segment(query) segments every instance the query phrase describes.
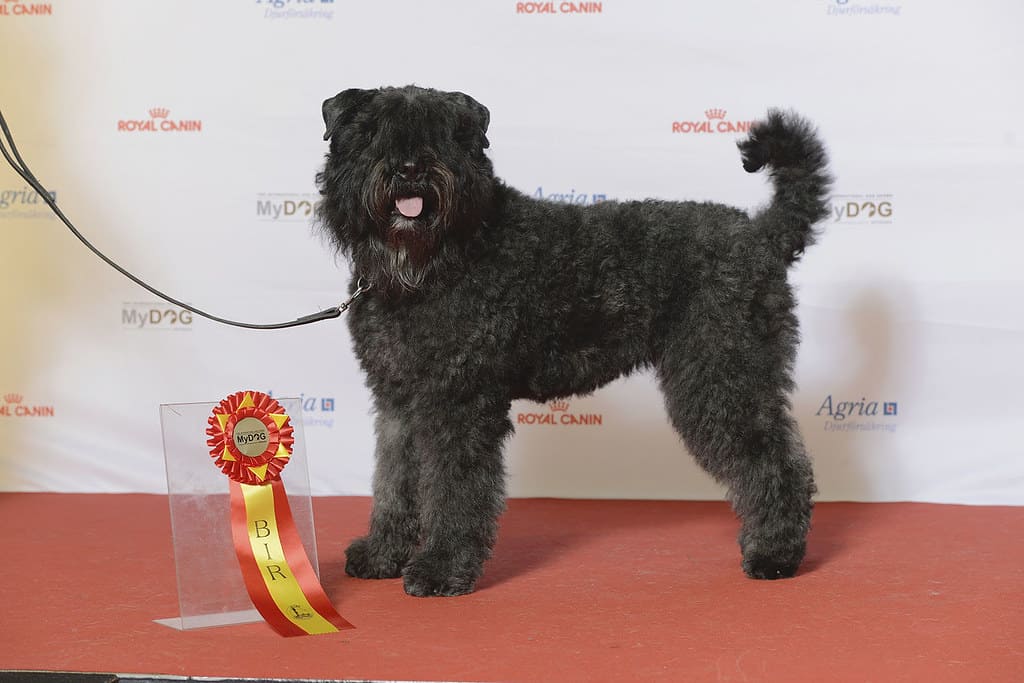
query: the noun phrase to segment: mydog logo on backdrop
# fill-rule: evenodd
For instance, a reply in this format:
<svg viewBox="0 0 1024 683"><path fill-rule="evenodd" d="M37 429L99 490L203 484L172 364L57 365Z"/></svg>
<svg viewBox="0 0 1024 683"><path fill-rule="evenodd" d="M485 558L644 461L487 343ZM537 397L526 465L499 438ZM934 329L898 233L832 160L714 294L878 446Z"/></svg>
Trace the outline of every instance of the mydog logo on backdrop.
<svg viewBox="0 0 1024 683"><path fill-rule="evenodd" d="M256 219L266 221L307 222L312 219L316 203L320 196L313 193L258 193L256 199Z"/></svg>
<svg viewBox="0 0 1024 683"><path fill-rule="evenodd" d="M755 122L751 120L734 120L727 118L727 110L719 108L711 108L704 111L705 119L673 121L671 127L671 133L690 134L739 133L747 133Z"/></svg>
<svg viewBox="0 0 1024 683"><path fill-rule="evenodd" d="M122 307L121 314L121 321L123 329L136 330L165 330L188 331L192 330L193 316L191 312L168 303L156 302L125 302Z"/></svg>
<svg viewBox="0 0 1024 683"><path fill-rule="evenodd" d="M310 396L300 393L298 397L301 403L303 413L302 418L304 426L323 427L330 428L334 427L335 398ZM281 393L280 396L284 398L294 398L295 394ZM266 391L267 395L273 398L273 391Z"/></svg>
<svg viewBox="0 0 1024 683"><path fill-rule="evenodd" d="M858 400L846 400L829 394L822 402L814 416L824 419L824 431L874 431L895 432L897 427L897 419L899 415L899 402L872 400L862 397Z"/></svg>
<svg viewBox="0 0 1024 683"><path fill-rule="evenodd" d="M830 197L831 221L837 223L852 225L863 224L892 224L894 220L894 196L890 194L841 194Z"/></svg>
<svg viewBox="0 0 1024 683"><path fill-rule="evenodd" d="M255 0L256 6L264 10L263 18L280 20L297 19L326 20L333 20L333 0Z"/></svg>
<svg viewBox="0 0 1024 683"><path fill-rule="evenodd" d="M31 405L25 403L23 395L15 392L4 394L2 404L0 404L0 416L7 417L55 417L55 408L51 405Z"/></svg>
<svg viewBox="0 0 1024 683"><path fill-rule="evenodd" d="M18 0L3 0L0 4L0 16L48 16L53 14L53 7L51 3L42 3L22 2Z"/></svg>
<svg viewBox="0 0 1024 683"><path fill-rule="evenodd" d="M0 189L0 219L9 218L55 218L52 213L36 191L26 186L21 189ZM56 191L51 190L47 192L52 199L56 201L57 195Z"/></svg>
<svg viewBox="0 0 1024 683"><path fill-rule="evenodd" d="M890 3L876 3L854 2L850 0L826 0L828 16L862 16L866 15L885 16L900 16L902 5Z"/></svg>
<svg viewBox="0 0 1024 683"><path fill-rule="evenodd" d="M515 10L517 14L571 14L575 15L584 14L601 14L603 10L603 2L515 2Z"/></svg>
<svg viewBox="0 0 1024 683"><path fill-rule="evenodd" d="M598 194L577 193L574 188L567 193L551 193L545 194L542 186L539 186L532 196L537 199L546 200L570 204L581 205L589 205L599 203L608 199L607 195L602 193Z"/></svg>
<svg viewBox="0 0 1024 683"><path fill-rule="evenodd" d="M126 119L117 121L117 132L139 132L146 133L169 132L182 132L197 133L202 131L202 121L197 119L187 119L171 118L169 109L161 107L156 107L148 110L148 118Z"/></svg>
<svg viewBox="0 0 1024 683"><path fill-rule="evenodd" d="M516 425L576 426L603 426L603 415L599 413L574 413L569 410L570 405L567 401L556 400L548 404L548 412L535 412L517 413Z"/></svg>

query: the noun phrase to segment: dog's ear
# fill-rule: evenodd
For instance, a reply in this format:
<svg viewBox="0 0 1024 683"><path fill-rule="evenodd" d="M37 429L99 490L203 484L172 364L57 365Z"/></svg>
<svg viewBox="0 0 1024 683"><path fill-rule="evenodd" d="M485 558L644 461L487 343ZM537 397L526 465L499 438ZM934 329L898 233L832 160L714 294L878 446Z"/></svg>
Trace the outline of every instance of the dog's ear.
<svg viewBox="0 0 1024 683"><path fill-rule="evenodd" d="M467 119L466 123L476 130L481 136L483 148L489 148L489 142L486 135L489 124L489 110L473 98L461 92L453 92L451 94L457 102L462 113Z"/></svg>
<svg viewBox="0 0 1024 683"><path fill-rule="evenodd" d="M333 97L326 99L322 105L322 112L326 129L323 140L329 140L338 126L348 123L365 103L369 101L378 91L352 88L342 91Z"/></svg>

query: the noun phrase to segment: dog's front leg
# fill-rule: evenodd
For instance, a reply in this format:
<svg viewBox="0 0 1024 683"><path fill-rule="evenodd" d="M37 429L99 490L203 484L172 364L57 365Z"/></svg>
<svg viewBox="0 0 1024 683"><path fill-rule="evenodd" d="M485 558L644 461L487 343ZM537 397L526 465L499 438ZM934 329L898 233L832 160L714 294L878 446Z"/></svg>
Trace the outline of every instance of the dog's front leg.
<svg viewBox="0 0 1024 683"><path fill-rule="evenodd" d="M504 508L504 471L502 459L502 444L513 428L508 418L509 402L480 397L465 403L449 404L429 418L420 421L416 439L420 458L419 504L422 547L403 571L405 592L415 596L453 596L472 592L496 539L498 518Z"/></svg>
<svg viewBox="0 0 1024 683"><path fill-rule="evenodd" d="M413 441L412 425L401 417L398 410L378 404L376 423L376 458L373 486L374 501L369 534L353 541L346 551L346 573L357 578L397 578L417 547L419 536L418 508L416 502L419 477L419 459Z"/></svg>

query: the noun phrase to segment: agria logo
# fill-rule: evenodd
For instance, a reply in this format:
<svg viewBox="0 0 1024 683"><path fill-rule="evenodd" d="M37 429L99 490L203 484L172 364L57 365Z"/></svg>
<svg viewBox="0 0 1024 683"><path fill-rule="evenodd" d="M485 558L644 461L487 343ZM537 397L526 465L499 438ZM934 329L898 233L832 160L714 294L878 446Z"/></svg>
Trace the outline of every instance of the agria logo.
<svg viewBox="0 0 1024 683"><path fill-rule="evenodd" d="M162 132L197 133L202 131L202 121L198 119L189 119L171 118L169 109L162 107L156 107L148 110L149 118L125 119L117 121L117 132L126 132L155 133Z"/></svg>
<svg viewBox="0 0 1024 683"><path fill-rule="evenodd" d="M824 418L824 431L873 431L896 432L899 406L897 401L868 400L865 396L858 400L836 400L830 393L823 401L815 414L818 418Z"/></svg>
<svg viewBox="0 0 1024 683"><path fill-rule="evenodd" d="M599 413L576 413L569 410L570 404L563 400L556 400L549 403L547 412L522 412L517 414L516 425L577 426L603 426L603 415Z"/></svg>
<svg viewBox="0 0 1024 683"><path fill-rule="evenodd" d="M53 14L53 8L52 3L44 3L24 2L17 0L3 0L0 4L0 16L48 16Z"/></svg>
<svg viewBox="0 0 1024 683"><path fill-rule="evenodd" d="M334 425L335 397L309 396L301 392L298 396L302 410L302 422L304 427L321 427L332 428ZM280 393L280 398L296 398L295 394ZM273 398L275 394L271 391L266 391L267 395Z"/></svg>
<svg viewBox="0 0 1024 683"><path fill-rule="evenodd" d="M334 0L255 0L255 5L263 10L264 19L287 20L299 19L316 20L329 20L333 19Z"/></svg>
<svg viewBox="0 0 1024 683"><path fill-rule="evenodd" d="M54 216L38 193L30 188L24 187L18 190L10 189L0 190L0 219L9 218L54 218ZM52 199L56 201L57 195L56 191L51 190L47 192Z"/></svg>
<svg viewBox="0 0 1024 683"><path fill-rule="evenodd" d="M577 193L574 187L568 193L560 192L549 193L545 194L543 187L539 186L533 195L534 198L544 200L577 205L590 205L599 203L608 199L607 195L603 193Z"/></svg>
<svg viewBox="0 0 1024 683"><path fill-rule="evenodd" d="M877 2L865 3L848 0L827 0L827 15L836 17L843 16L901 16L902 5L891 3L881 3Z"/></svg>

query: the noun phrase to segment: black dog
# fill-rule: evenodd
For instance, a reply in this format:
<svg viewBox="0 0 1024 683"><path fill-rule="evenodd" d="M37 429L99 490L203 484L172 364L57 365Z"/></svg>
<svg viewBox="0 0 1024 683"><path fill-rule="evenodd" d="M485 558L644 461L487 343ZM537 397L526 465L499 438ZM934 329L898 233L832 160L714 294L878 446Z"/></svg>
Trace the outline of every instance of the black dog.
<svg viewBox="0 0 1024 683"><path fill-rule="evenodd" d="M773 110L739 145L747 172L769 166L775 187L773 203L754 215L720 204L658 201L606 202L584 207L534 200L498 181L486 154L489 111L467 95L412 87L344 91L322 104L330 152L317 179L322 198L318 216L338 247L351 259L353 274L371 286L348 313L354 345L375 400L377 443L373 509L369 533L348 547L346 572L360 578L404 577L405 591L416 596L455 595L472 591L493 546L504 501L502 443L514 429L508 416L512 399L543 401L586 393L637 369L652 368L659 380L671 421L701 465L726 486L743 526L739 535L744 571L751 577L769 579L793 576L804 555L815 490L811 465L788 407L799 330L786 271L813 239L812 225L827 215L828 176L824 149L805 120Z"/></svg>

